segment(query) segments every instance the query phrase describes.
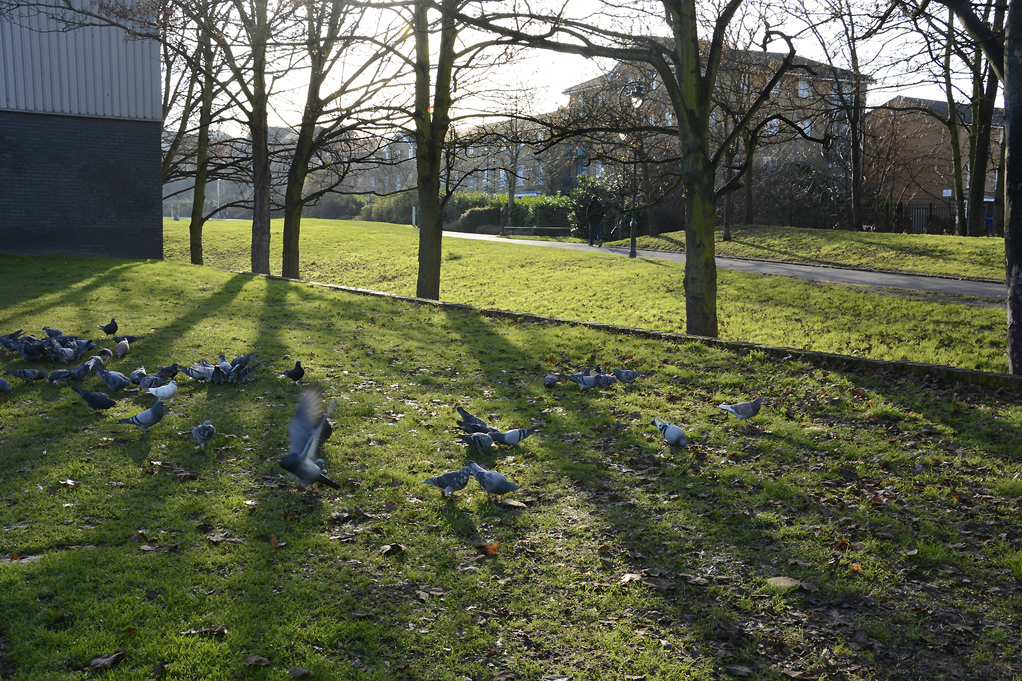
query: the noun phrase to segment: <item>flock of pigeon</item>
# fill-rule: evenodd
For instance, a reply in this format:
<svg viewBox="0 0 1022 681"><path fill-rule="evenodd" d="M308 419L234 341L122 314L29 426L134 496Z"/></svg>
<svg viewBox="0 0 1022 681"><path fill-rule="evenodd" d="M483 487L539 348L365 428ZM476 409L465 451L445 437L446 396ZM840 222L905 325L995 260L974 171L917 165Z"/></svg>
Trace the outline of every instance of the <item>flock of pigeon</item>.
<svg viewBox="0 0 1022 681"><path fill-rule="evenodd" d="M118 420L118 424L134 425L147 432L163 418L167 404L177 393L176 375L181 372L198 382L208 382L220 385L246 382L260 364L254 364L255 354L243 355L228 361L222 353L217 364L201 360L187 367L174 363L151 374L142 366L127 375L103 367L108 359L127 356L132 344L143 339L136 336L115 336L119 327L114 318L108 324L98 327L117 344L113 350L102 348L73 369L56 369L50 372L33 368L12 370L5 372L30 384L44 379L56 384L84 381L91 373L100 378L110 391L122 390L133 384L157 400L152 406L131 417ZM333 431L329 419L337 405L336 398L324 410L322 393L318 388L308 387L302 390L295 413L289 424L290 449L278 458L279 465L304 488L318 482L339 490L339 485L324 475L325 462L319 455L323 444ZM39 339L20 330L0 336L0 346L20 355L27 362L49 361L66 363L82 359L89 351L97 349L96 343L63 333L58 329L43 327L47 338ZM486 454L496 444L514 448L536 432L536 428L516 428L503 432L459 406L457 425L462 432L457 439L480 454ZM498 471L486 469L470 460L466 466L422 481L439 488L446 499L465 488L472 477L491 498L514 491L518 487ZM623 383L630 384L645 374L616 368L608 375L598 366L576 374L562 374L561 378L574 382L583 390ZM98 412L115 406L116 402L108 394L72 385L73 389L89 407ZM686 447L686 432L679 426L654 418L652 422L670 446ZM741 420L756 416L762 404L762 397L756 397L753 401L718 405ZM217 431L209 419L191 429L192 436L202 449L215 437ZM305 375L305 370L297 360L295 366L282 374L297 385ZM555 388L559 376L549 375L543 381L547 388ZM0 392L13 392L8 380L0 378Z"/></svg>

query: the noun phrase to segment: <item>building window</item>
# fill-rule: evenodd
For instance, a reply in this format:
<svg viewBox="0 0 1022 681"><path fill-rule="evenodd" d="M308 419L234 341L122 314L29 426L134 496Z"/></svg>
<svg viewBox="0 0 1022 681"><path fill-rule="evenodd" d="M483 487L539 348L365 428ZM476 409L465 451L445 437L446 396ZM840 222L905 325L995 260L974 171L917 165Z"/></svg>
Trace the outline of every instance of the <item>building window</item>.
<svg viewBox="0 0 1022 681"><path fill-rule="evenodd" d="M805 119L800 122L800 127L806 135L811 135L811 119Z"/></svg>
<svg viewBox="0 0 1022 681"><path fill-rule="evenodd" d="M770 119L764 127L764 132L768 135L777 135L780 131L780 123L778 119Z"/></svg>
<svg viewBox="0 0 1022 681"><path fill-rule="evenodd" d="M812 85L810 81L803 79L799 81L798 88L798 96L801 98L807 98L811 96L812 92Z"/></svg>

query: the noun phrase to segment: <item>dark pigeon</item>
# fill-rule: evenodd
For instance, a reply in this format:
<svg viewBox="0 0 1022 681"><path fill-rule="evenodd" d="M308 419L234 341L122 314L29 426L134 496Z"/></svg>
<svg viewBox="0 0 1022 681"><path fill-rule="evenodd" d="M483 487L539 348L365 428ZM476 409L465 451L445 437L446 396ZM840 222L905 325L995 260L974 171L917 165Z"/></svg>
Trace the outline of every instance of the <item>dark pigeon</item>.
<svg viewBox="0 0 1022 681"><path fill-rule="evenodd" d="M116 402L104 393L84 390L79 386L76 385L71 388L81 396L88 406L95 410L101 410L108 409L115 406Z"/></svg>
<svg viewBox="0 0 1022 681"><path fill-rule="evenodd" d="M6 373L22 379L27 382L31 383L37 380L43 380L47 378L48 374L46 371L33 369L21 369L17 370L7 370Z"/></svg>
<svg viewBox="0 0 1022 681"><path fill-rule="evenodd" d="M294 368L284 371L282 374L297 384L305 375L305 371L300 361L296 361Z"/></svg>
<svg viewBox="0 0 1022 681"><path fill-rule="evenodd" d="M113 317L108 324L97 327L110 337L118 331L118 325L115 319Z"/></svg>

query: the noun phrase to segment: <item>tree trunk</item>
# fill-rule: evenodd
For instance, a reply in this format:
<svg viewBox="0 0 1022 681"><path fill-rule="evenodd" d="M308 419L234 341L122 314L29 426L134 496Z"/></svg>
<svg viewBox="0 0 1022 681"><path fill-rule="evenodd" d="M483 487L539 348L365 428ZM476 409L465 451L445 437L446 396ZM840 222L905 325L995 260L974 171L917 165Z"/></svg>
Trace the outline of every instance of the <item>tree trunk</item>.
<svg viewBox="0 0 1022 681"><path fill-rule="evenodd" d="M202 233L205 220L205 192L209 170L209 129L212 117L213 89L215 85L212 69L213 54L209 34L202 30L200 34L201 82L201 101L200 105L196 159L196 173L190 222L189 227L190 263L198 265L203 265Z"/></svg>
<svg viewBox="0 0 1022 681"><path fill-rule="evenodd" d="M951 80L952 72L951 65L954 52L954 32L953 11L949 11L948 22L948 33L946 39L946 48L944 58L944 87L948 109L948 125L952 155L953 181L953 196L955 207L955 235L964 237L967 233L966 204L965 200L963 176L963 167L958 125L958 114L953 94L954 90Z"/></svg>
<svg viewBox="0 0 1022 681"><path fill-rule="evenodd" d="M427 4L422 0L417 0L413 18L416 52L415 72L416 76L415 92L416 158L419 210L419 251L416 296L439 301L442 246L442 203L440 198L441 184L440 175L447 133L450 125L451 83L457 33L453 13L457 5L456 0L442 0L441 37L435 72L436 83L431 87L431 71Z"/></svg>
<svg viewBox="0 0 1022 681"><path fill-rule="evenodd" d="M289 168L284 200L284 213L282 265L282 276L296 279L300 277L300 232L302 215L304 204L303 199L304 187L308 172L309 163L312 156L316 121L306 116L300 128L295 150Z"/></svg>
<svg viewBox="0 0 1022 681"><path fill-rule="evenodd" d="M1011 0L1005 42L1005 73L1004 96L1006 160L1005 169L1005 210L1006 214L1005 235L1005 253L1007 290L1007 346L1009 371L1014 374L1022 374L1022 0Z"/></svg>
<svg viewBox="0 0 1022 681"><path fill-rule="evenodd" d="M251 272L259 274L269 274L271 187L271 169L269 153L267 92L265 87L266 53L268 36L267 13L267 2L258 2L254 13L255 27L252 36L252 90L249 120L252 148L253 197L253 216L251 254Z"/></svg>
<svg viewBox="0 0 1022 681"><path fill-rule="evenodd" d="M692 182L687 185L688 191L686 230L685 290L686 294L686 330L688 334L715 337L718 333L718 323L716 305L717 282L715 259L714 231L715 213L713 175L707 172L703 182Z"/></svg>
<svg viewBox="0 0 1022 681"><path fill-rule="evenodd" d="M746 162L744 184L744 224L748 225L752 223L754 193L753 192L753 165L755 149L753 148L750 136L746 135Z"/></svg>
<svg viewBox="0 0 1022 681"><path fill-rule="evenodd" d="M646 202L647 206L646 211L648 232L649 236L658 236L660 232L654 205L652 204L653 188L650 177L649 164L644 160L641 166L641 175Z"/></svg>
<svg viewBox="0 0 1022 681"><path fill-rule="evenodd" d="M968 235L973 236L985 236L984 215L987 173L989 158L994 101L998 89L999 81L991 68L987 67L986 72L985 92L980 86L975 91L977 98L973 105L972 139L971 143L969 205L975 209L968 212Z"/></svg>

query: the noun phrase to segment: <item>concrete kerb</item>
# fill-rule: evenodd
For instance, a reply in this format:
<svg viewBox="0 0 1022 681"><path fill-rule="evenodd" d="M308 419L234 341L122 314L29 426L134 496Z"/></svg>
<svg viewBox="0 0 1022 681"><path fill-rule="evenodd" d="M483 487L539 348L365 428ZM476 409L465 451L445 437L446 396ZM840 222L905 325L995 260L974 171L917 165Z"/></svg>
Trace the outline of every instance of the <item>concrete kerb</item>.
<svg viewBox="0 0 1022 681"><path fill-rule="evenodd" d="M349 293L399 300L413 304L434 306L440 309L470 311L489 317L579 326L616 333L672 342L694 341L717 347L747 352L755 350L784 359L792 357L847 370L857 368L880 372L891 372L942 379L949 382L995 389L1022 390L1022 376L996 372L987 372L945 365L899 360L887 360L770 345L608 324L474 306L466 304L438 301L372 290L270 275L258 275L270 279L308 284ZM222 270L237 274L254 274L230 270Z"/></svg>

